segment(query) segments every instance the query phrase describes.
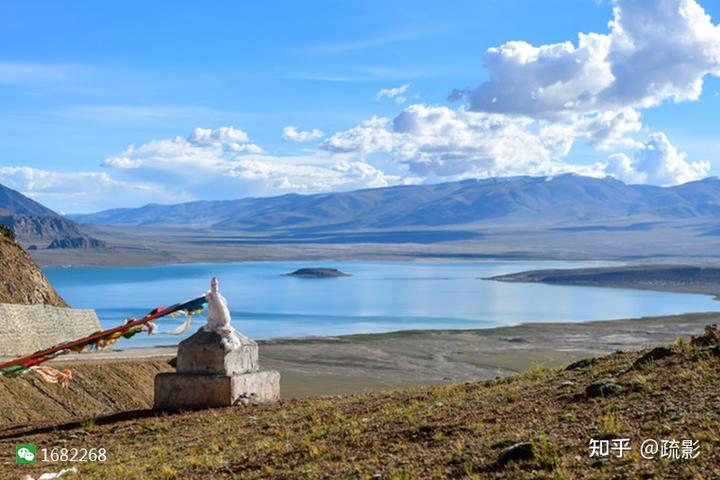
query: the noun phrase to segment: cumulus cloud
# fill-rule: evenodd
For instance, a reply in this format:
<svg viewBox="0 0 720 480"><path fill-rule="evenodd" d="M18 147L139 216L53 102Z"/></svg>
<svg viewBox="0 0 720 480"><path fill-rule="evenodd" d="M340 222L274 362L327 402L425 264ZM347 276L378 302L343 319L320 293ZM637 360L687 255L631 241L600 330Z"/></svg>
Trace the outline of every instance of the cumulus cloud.
<svg viewBox="0 0 720 480"><path fill-rule="evenodd" d="M355 156L317 152L307 155L269 155L251 141L247 133L232 127L222 127L217 129L195 129L189 136L154 140L138 145L131 145L123 151L106 159L102 164L105 170L94 172L61 172L22 167L0 167L0 183L10 186L58 210L73 212L87 212L116 207L133 207L152 202L171 203L201 199L222 199L274 195L292 192L311 193L385 186L400 180Z"/></svg>
<svg viewBox="0 0 720 480"><path fill-rule="evenodd" d="M487 50L483 61L490 78L474 90L456 91L453 98L465 97L470 109L476 111L524 115L536 118L563 118L576 114L632 108L648 108L669 99L681 101L698 99L702 89L703 77L708 74L720 75L720 30L695 0L615 0L609 34L579 34L577 45L570 42L534 46L522 41L512 41Z"/></svg>
<svg viewBox="0 0 720 480"><path fill-rule="evenodd" d="M639 113L632 109L586 115L569 122L540 121L528 117L471 111L463 107L457 109L416 104L406 107L396 118L375 117L345 131L333 134L319 148L336 153L357 154L363 157L386 156L407 167L406 180L425 182L468 178L519 175L552 175L569 172L592 176L612 175L626 182L668 185L682 183L704 177L708 174L710 166L708 162L690 162L669 141L663 133L653 133L645 143L625 137L626 132L640 131ZM586 165L571 164L565 160L577 138L585 138L599 150L620 147L636 150L631 157L623 153L611 155L607 161Z"/></svg>
<svg viewBox="0 0 720 480"><path fill-rule="evenodd" d="M194 145L221 147L239 153L263 153L262 148L255 144L249 143L249 135L244 131L231 126L224 126L215 129L205 128L196 128L188 137L186 141Z"/></svg>
<svg viewBox="0 0 720 480"><path fill-rule="evenodd" d="M410 174L426 179L525 174L551 174L568 171L594 175L611 174L633 182L673 184L696 179L708 173L708 164L700 162L688 162L662 134L653 134L645 144L636 138L642 128L640 110L672 98L676 102L699 98L704 75L717 73L720 66L720 31L694 0L616 0L609 34L580 34L577 45L567 42L536 47L522 41L512 41L486 51L485 64L490 79L474 90L455 92L455 97L464 97L467 105L456 109L412 104L394 118L374 117L353 128L334 134L321 145L322 149L337 152L353 152L364 156L383 154L406 165ZM565 162L570 150L579 139L599 150L636 150L632 158L624 154L613 155L608 162L582 166ZM406 86L382 90L377 98L393 98L405 92Z"/></svg>
<svg viewBox="0 0 720 480"><path fill-rule="evenodd" d="M672 185L686 182L707 176L711 166L707 161L688 162L685 155L677 150L670 142L664 133L656 133L651 135L649 140L636 150L632 158L625 154L616 154L609 157L605 172L627 183L647 183L659 185Z"/></svg>
<svg viewBox="0 0 720 480"><path fill-rule="evenodd" d="M204 128L195 128L188 139L189 142L200 145L207 145L230 144L248 142L249 138L248 134L244 131L231 126L214 129Z"/></svg>
<svg viewBox="0 0 720 480"><path fill-rule="evenodd" d="M275 157L252 157L238 160L227 172L229 176L238 179L259 183L265 188L273 189L278 192L291 191L306 193L324 192L337 189L351 190L361 188L387 186L389 183L384 173L371 165L360 161L349 161L341 160L323 165L313 165L312 161L304 164L287 163L286 159Z"/></svg>
<svg viewBox="0 0 720 480"><path fill-rule="evenodd" d="M393 119L376 117L346 131L337 133L329 138L321 145L322 149L333 152L356 153L363 155L387 154L408 167L409 174L431 179L477 177L524 174L553 174L562 171L582 171L592 173L589 168L575 167L557 161L567 154L572 144L574 134L566 129L548 125L536 129L535 122L529 118L473 112L463 108L435 107L416 104L408 107Z"/></svg>
<svg viewBox="0 0 720 480"><path fill-rule="evenodd" d="M464 100L458 108L412 104L393 117L375 116L329 136L315 149L304 155L271 155L252 142L247 132L232 126L194 129L188 136L155 140L129 148L105 159L103 172L67 173L8 167L0 167L0 182L50 201L64 194L76 199L67 203L82 211L154 201L231 198L294 192L312 193L404 183L428 183L474 177L517 175L551 175L568 172L597 176L611 175L628 182L668 185L694 180L709 174L709 163L689 160L660 132L642 138L641 111L668 101L699 100L705 75L720 75L720 29L694 0L615 0L608 32L580 34L576 43L568 42L536 46L517 40L487 50L483 60L489 79L476 88L454 92L452 98ZM586 142L606 159L589 165L572 164L567 158L576 142ZM302 142L321 139L325 134L317 129L303 131L292 125L283 128L282 139ZM375 97L405 103L409 84L380 90ZM92 204L91 198L121 204ZM132 190L132 196L118 193Z"/></svg>
<svg viewBox="0 0 720 480"><path fill-rule="evenodd" d="M179 137L151 141L138 146L132 145L118 155L107 159L103 164L111 170L114 176L128 182L145 181L161 184L171 194L181 197L217 199L242 197L252 195L270 195L291 192L314 193L332 190L387 186L390 180L382 171L356 157L319 153L303 156L295 155L277 156L266 154L251 142L248 134L239 135L240 130L215 129L197 129L187 138Z"/></svg>
<svg viewBox="0 0 720 480"><path fill-rule="evenodd" d="M324 137L324 132L318 129L314 129L307 131L302 131L298 130L296 126L287 126L283 128L282 137L284 140L298 142L305 142L318 139Z"/></svg>
<svg viewBox="0 0 720 480"><path fill-rule="evenodd" d="M393 134L391 130L391 119L384 117L379 117L375 116L370 119L362 122L357 126L342 132L337 132L321 144L320 148L331 152L348 153L352 152L361 154L392 150L393 142Z"/></svg>
<svg viewBox="0 0 720 480"><path fill-rule="evenodd" d="M408 98L404 95L410 86L410 84L405 84L398 87L381 89L376 95L376 100L389 99L394 99L397 103L401 104L406 102Z"/></svg>
<svg viewBox="0 0 720 480"><path fill-rule="evenodd" d="M633 148L638 146L638 142L627 135L639 132L642 126L639 112L631 108L627 108L616 111L597 112L577 117L570 125L576 137L587 139L590 144L600 150L608 150L612 148Z"/></svg>

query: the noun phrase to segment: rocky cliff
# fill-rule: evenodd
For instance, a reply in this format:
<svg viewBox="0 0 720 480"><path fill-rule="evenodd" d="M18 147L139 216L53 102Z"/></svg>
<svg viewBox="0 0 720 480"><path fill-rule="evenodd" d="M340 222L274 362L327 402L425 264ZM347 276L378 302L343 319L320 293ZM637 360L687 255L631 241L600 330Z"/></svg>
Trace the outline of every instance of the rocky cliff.
<svg viewBox="0 0 720 480"><path fill-rule="evenodd" d="M7 227L0 225L0 303L21 304L43 304L63 307L67 306L65 302L52 287L43 273L30 257L16 242L13 234Z"/></svg>
<svg viewBox="0 0 720 480"><path fill-rule="evenodd" d="M31 250L50 248L100 248L105 247L105 242L93 238L88 235L74 222L70 220L15 190L0 185L0 225L5 225L11 230L19 243Z"/></svg>

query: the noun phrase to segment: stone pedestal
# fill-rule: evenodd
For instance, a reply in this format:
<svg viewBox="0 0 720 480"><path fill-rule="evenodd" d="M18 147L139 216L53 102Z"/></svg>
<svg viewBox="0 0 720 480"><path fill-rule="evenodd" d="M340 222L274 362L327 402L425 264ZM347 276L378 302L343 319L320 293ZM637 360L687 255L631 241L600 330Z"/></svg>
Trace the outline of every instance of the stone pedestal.
<svg viewBox="0 0 720 480"><path fill-rule="evenodd" d="M280 397L280 374L276 371L261 371L259 368L257 343L238 332L233 333L240 344L227 352L222 336L214 332L207 332L202 329L179 344L177 360L177 372L158 374L155 378L155 390L154 409L165 409L218 407L252 403L264 403L277 401Z"/></svg>

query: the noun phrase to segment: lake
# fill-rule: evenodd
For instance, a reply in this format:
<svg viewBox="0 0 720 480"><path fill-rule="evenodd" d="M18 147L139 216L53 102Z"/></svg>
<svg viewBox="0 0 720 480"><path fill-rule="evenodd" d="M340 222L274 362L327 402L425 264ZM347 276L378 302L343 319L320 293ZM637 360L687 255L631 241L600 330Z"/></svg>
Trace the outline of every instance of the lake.
<svg viewBox="0 0 720 480"><path fill-rule="evenodd" d="M577 322L717 310L719 304L709 296L688 294L605 288L493 282L480 278L532 269L585 267L602 265L594 262L544 262L510 261L456 262L398 262L324 261L320 262L252 262L228 264L197 264L119 268L52 268L44 271L59 292L74 308L95 308L104 328L120 325L128 317L139 318L157 306L166 306L204 294L208 290L211 276L218 276L222 292L228 300L235 327L251 337L258 339L380 332L414 329L472 329L531 322ZM118 345L126 347L173 344L197 330L205 320L201 314L193 320L195 324L185 336L139 335ZM336 268L353 275L349 277L320 279L290 277L282 275L308 265ZM183 321L182 317L161 319L157 323L161 330L173 328Z"/></svg>

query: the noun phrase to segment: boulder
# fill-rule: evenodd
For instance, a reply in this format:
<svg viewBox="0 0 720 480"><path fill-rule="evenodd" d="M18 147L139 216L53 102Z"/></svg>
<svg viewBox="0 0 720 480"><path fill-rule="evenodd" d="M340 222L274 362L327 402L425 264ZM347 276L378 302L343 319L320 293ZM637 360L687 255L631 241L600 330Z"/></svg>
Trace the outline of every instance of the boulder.
<svg viewBox="0 0 720 480"><path fill-rule="evenodd" d="M664 358L675 355L675 352L667 347L661 346L652 349L638 358L633 364L632 368L640 368L645 364L651 361L655 361Z"/></svg>
<svg viewBox="0 0 720 480"><path fill-rule="evenodd" d="M531 460L534 458L534 454L531 442L520 442L503 449L498 457L497 464L498 466L502 467L511 462L516 461Z"/></svg>
<svg viewBox="0 0 720 480"><path fill-rule="evenodd" d="M610 396L622 392L622 387L618 383L611 379L600 379L588 385L585 390L586 396L589 398Z"/></svg>

